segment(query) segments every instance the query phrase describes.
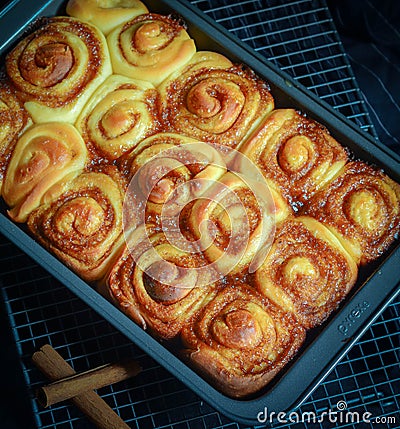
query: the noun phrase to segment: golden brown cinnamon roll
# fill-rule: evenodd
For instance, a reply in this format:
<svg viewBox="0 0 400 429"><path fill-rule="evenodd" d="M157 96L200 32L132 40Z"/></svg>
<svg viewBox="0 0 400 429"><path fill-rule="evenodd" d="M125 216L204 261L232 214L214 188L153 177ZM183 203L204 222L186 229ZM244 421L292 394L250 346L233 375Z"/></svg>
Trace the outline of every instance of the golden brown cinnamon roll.
<svg viewBox="0 0 400 429"><path fill-rule="evenodd" d="M261 263L273 238L276 223L275 216L283 219L289 210L279 195L272 192L266 184L248 180L232 172L228 172L217 182L204 193L193 205L187 222L190 229L198 241L204 254L222 275L239 273L247 269L253 272ZM276 213L276 207L284 207L284 213ZM275 198L279 199L279 204L275 204Z"/></svg>
<svg viewBox="0 0 400 429"><path fill-rule="evenodd" d="M133 80L119 75L112 75L98 88L85 106L76 123L76 127L81 133L90 151L93 158L112 160L116 159L133 148L142 140L155 132L159 126L158 112L156 106L158 94L152 84L144 81Z"/></svg>
<svg viewBox="0 0 400 429"><path fill-rule="evenodd" d="M255 279L258 290L285 311L292 312L303 326L307 329L322 323L339 304L355 283L358 272L356 264L334 235L323 225L311 217L301 216L297 218L289 218L277 232L274 242L262 266L257 270Z"/></svg>
<svg viewBox="0 0 400 429"><path fill-rule="evenodd" d="M24 104L35 122L41 122L62 121L74 123L78 115L90 96L105 78L111 74L111 64L105 38L98 28L74 18L62 17L54 17L45 21L44 25L23 39L10 53L6 59L6 68L9 76Z"/></svg>
<svg viewBox="0 0 400 429"><path fill-rule="evenodd" d="M272 303L263 298L247 285L237 284L228 286L216 296L182 332L182 336L185 348L184 354L192 364L220 390L231 397L243 397L258 391L268 383L295 354L304 340L305 332L293 316L280 310Z"/></svg>
<svg viewBox="0 0 400 429"><path fill-rule="evenodd" d="M396 183L381 171L362 162L350 162L343 169L336 179L319 192L305 209L306 213L315 217L326 225L340 240L357 263L365 264L382 255L398 234L400 229L400 185Z"/></svg>
<svg viewBox="0 0 400 429"><path fill-rule="evenodd" d="M31 213L28 219L28 227L36 239L85 280L92 281L101 279L110 267L117 253L124 241L122 223L123 193L119 183L113 179L112 175L94 172L83 173L72 180L67 180L54 185L43 197L44 204Z"/></svg>
<svg viewBox="0 0 400 429"><path fill-rule="evenodd" d="M207 60L204 65L196 65L189 67L173 79L168 79L160 88L162 103L162 116L167 126L176 132L190 136L206 142L215 143L227 148L236 149L256 127L263 117L273 109L274 103L267 84L256 76L251 70L238 65L228 68L211 65L207 66Z"/></svg>
<svg viewBox="0 0 400 429"><path fill-rule="evenodd" d="M121 256L115 264L108 278L108 289L109 293L120 309L145 329L149 329L155 336L166 339L171 339L175 337L199 309L212 298L216 291L215 274L207 266L205 259L198 253L181 250L168 242L162 233L151 236L146 241L143 235L143 229L138 227L128 239L128 245Z"/></svg>
<svg viewBox="0 0 400 429"><path fill-rule="evenodd" d="M7 166L14 147L17 140L21 133L32 123L29 115L17 98L14 92L5 81L0 81L0 192L1 190L2 184Z"/></svg>
<svg viewBox="0 0 400 429"><path fill-rule="evenodd" d="M226 172L226 165L219 152L212 146L181 135L170 133L159 133L144 140L129 154L121 160L121 169L131 181L130 193L136 195L136 201L146 205L146 222L152 222L161 227L163 222L174 223L177 227L179 223L179 216L184 207L194 199L200 196Z"/></svg>
<svg viewBox="0 0 400 429"><path fill-rule="evenodd" d="M155 85L159 84L174 71L188 62L196 51L195 43L190 37L181 23L168 16L156 14L143 14L117 28L108 35L107 40L110 51L114 72L131 78L149 81Z"/></svg>
<svg viewBox="0 0 400 429"><path fill-rule="evenodd" d="M267 177L275 181L281 189L283 194L294 203L304 203L338 173L347 161L347 154L344 148L335 140L330 135L326 128L313 120L292 109L277 109L270 114L258 129L240 150L256 164Z"/></svg>
<svg viewBox="0 0 400 429"><path fill-rule="evenodd" d="M69 0L66 7L66 11L69 15L91 23L95 25L106 35L112 31L113 29L138 15L147 13L148 11L147 7L139 0Z"/></svg>
<svg viewBox="0 0 400 429"><path fill-rule="evenodd" d="M159 89L161 92L165 91L167 87L183 74L187 75L193 73L198 70L202 69L206 70L215 69L229 69L234 65L228 58L223 55L216 52L210 51L197 51L188 62L183 66L178 69L173 73L165 79L159 87Z"/></svg>
<svg viewBox="0 0 400 429"><path fill-rule="evenodd" d="M2 190L2 195L5 201L10 208L9 214L16 222L25 222L29 213L40 205L44 194L50 187L67 176L76 175L82 171L88 158L87 149L81 136L72 125L65 123L52 122L52 123L33 125L21 136L15 147L6 172Z"/></svg>

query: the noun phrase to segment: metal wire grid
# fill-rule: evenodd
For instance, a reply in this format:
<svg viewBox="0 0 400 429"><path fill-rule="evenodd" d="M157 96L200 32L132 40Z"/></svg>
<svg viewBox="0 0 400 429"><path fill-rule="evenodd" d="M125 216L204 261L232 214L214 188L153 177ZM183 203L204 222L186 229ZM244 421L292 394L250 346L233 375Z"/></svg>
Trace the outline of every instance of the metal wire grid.
<svg viewBox="0 0 400 429"><path fill-rule="evenodd" d="M7 240L2 238L0 245L0 277L3 298L21 360L38 429L80 429L92 427L78 410L65 404L56 405L46 410L39 408L33 398L34 388L43 382L43 378L30 362L31 354L45 343L51 343L78 372L130 356L140 361L145 370L135 379L104 388L98 391L132 428L168 428L173 429L206 428L243 428L216 412L124 337ZM222 0L198 0L192 2L296 78L366 130L373 132L368 116L324 2L307 0L286 2L266 1L241 1L232 5ZM350 411L369 412L375 417L388 418L396 417L396 423L366 424L362 427L400 428L399 403L400 391L400 340L399 336L400 302L394 302L382 315L302 407L301 411L311 411L319 415L326 410L335 410L338 401L345 400ZM274 424L275 428L311 429L329 427L329 422L320 423ZM357 426L349 422L340 426L352 428Z"/></svg>
<svg viewBox="0 0 400 429"><path fill-rule="evenodd" d="M354 121L363 129L376 136L350 66L332 21L326 1L304 0L293 1L271 0L246 0L234 2L227 0L192 0L191 2L258 52L270 60L343 114Z"/></svg>
<svg viewBox="0 0 400 429"><path fill-rule="evenodd" d="M244 428L216 412L124 337L102 318L34 263L25 254L4 239L0 245L1 256L0 265L3 298L22 362L24 375L27 384L37 425L40 429L80 429L92 427L76 408L63 403L44 410L32 399L35 388L43 384L43 376L33 367L30 359L33 352L46 343L51 343L78 372L131 356L140 362L144 370L137 378L101 389L99 393L122 417L132 428L145 429L160 428L179 429ZM375 417L397 417L397 424L363 426L374 428L400 427L399 404L400 391L399 354L399 332L400 303L393 303L383 314L301 408L302 412L313 412L320 416L325 410L335 410L338 402L344 400L352 412L369 412ZM313 424L274 424L275 428L310 429L328 427L325 422ZM340 426L354 428L353 424Z"/></svg>

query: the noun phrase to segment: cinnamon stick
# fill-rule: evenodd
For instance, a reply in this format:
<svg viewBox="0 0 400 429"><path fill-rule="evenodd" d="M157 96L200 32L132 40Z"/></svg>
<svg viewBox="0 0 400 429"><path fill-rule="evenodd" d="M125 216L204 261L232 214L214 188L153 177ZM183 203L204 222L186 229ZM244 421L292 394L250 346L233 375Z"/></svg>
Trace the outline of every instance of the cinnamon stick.
<svg viewBox="0 0 400 429"><path fill-rule="evenodd" d="M129 427L96 392L92 389L102 387L105 385L99 386L101 374L108 373L107 369L108 365L97 370L87 372L80 378L72 367L49 345L45 345L38 351L34 353L32 360L39 370L45 374L49 380L55 382L67 378L67 394L75 405L100 429L129 429ZM50 389L53 394L55 390L59 398L60 387L61 383L55 388ZM93 375L98 387L89 386ZM120 368L116 370L112 367L111 372L115 375L121 374ZM138 366L132 365L132 373L138 372ZM74 386L73 378L79 379L78 387ZM83 385L79 384L83 379ZM73 397L69 395L76 393Z"/></svg>
<svg viewBox="0 0 400 429"><path fill-rule="evenodd" d="M109 364L81 373L64 378L55 382L39 388L36 393L39 403L45 408L62 401L70 399L80 394L90 390L94 390L128 379L137 375L141 369L136 361L129 361L119 363Z"/></svg>

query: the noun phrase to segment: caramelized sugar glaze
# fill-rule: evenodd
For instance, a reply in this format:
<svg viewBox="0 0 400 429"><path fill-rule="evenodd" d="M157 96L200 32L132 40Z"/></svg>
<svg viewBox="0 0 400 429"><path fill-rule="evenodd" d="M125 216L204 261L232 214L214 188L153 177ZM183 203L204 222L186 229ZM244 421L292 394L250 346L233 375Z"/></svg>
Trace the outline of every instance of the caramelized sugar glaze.
<svg viewBox="0 0 400 429"><path fill-rule="evenodd" d="M70 0L66 8L71 17L49 18L19 42L6 58L6 73L0 83L0 156L1 192L13 221L26 223L33 237L98 290L143 328L164 341L226 395L243 399L263 389L298 352L308 331L324 322L356 284L359 266L369 263L383 254L398 235L400 220L400 187L382 171L361 161L349 161L349 154L324 126L292 108L276 109L268 84L244 64L235 64L216 52L198 51L183 21L148 11L144 4L136 0Z"/></svg>

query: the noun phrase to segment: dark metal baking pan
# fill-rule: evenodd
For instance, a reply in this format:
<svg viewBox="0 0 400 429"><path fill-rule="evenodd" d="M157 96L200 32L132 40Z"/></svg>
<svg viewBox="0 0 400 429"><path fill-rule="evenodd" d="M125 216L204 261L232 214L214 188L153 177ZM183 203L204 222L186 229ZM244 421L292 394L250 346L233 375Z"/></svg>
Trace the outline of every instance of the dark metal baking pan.
<svg viewBox="0 0 400 429"><path fill-rule="evenodd" d="M150 336L38 244L19 227L7 218L5 205L0 206L0 231L69 288L74 293L173 374L219 411L234 420L249 424L258 424L257 415L267 407L269 411L289 411L299 406L311 393L397 294L400 280L400 248L398 240L380 261L362 270L355 288L342 305L325 324L309 333L306 343L298 355L258 397L250 400L233 400L221 394L160 343ZM384 169L395 181L400 181L399 170L400 158L368 136L350 122L287 75L272 65L196 9L186 3L174 0L147 0L146 3L151 10L163 13L178 12L188 24L189 31L196 40L198 48L219 51L235 61L246 63L269 82L277 107L294 107L306 112L312 117L327 126L331 133L358 158L374 163ZM11 49L27 26L37 17L64 13L62 0L48 1L41 0L33 3L22 1L5 10L0 17L2 32L0 36L1 55Z"/></svg>

